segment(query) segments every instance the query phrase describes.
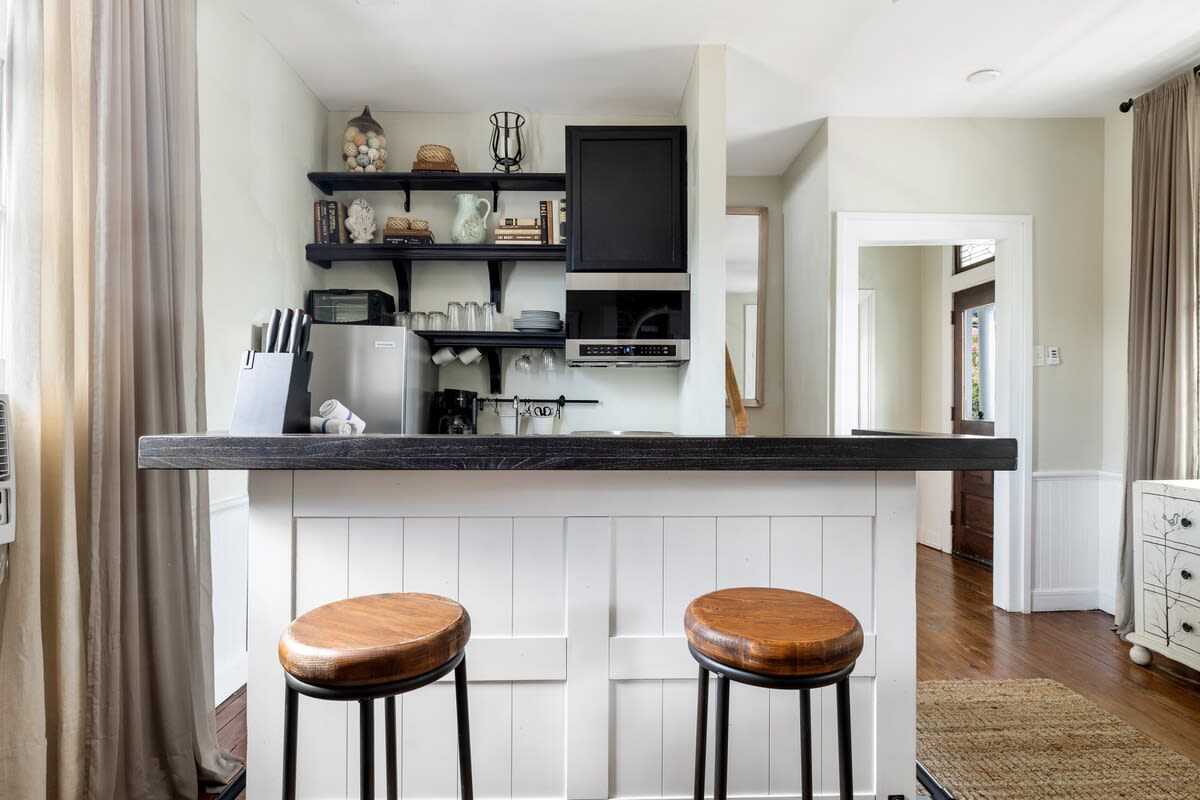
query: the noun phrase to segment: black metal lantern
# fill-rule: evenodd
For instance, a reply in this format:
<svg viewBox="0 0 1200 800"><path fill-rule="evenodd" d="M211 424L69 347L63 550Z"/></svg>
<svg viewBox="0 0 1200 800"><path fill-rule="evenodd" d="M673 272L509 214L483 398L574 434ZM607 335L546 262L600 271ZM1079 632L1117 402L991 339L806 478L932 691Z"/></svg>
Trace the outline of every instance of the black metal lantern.
<svg viewBox="0 0 1200 800"><path fill-rule="evenodd" d="M525 120L521 114L515 112L504 111L491 114L490 119L493 129L491 137L491 147L494 163L494 171L507 173L521 171L520 163L524 156L524 144L522 130Z"/></svg>

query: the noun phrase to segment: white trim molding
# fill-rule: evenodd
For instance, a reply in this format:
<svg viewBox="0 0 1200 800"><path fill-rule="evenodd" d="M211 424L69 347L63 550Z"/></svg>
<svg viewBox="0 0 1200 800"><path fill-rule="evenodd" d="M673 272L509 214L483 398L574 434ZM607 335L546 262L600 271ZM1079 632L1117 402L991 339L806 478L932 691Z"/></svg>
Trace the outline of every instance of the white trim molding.
<svg viewBox="0 0 1200 800"><path fill-rule="evenodd" d="M943 246L978 240L997 241L996 271L997 329L996 368L996 436L1015 438L1018 443L1017 471L995 473L993 602L1002 609L1018 612L1032 611L1032 527L1031 492L1033 380L1032 364L1033 217L1028 215L996 215L836 212L834 356L831 362L835 434L849 434L857 415L858 381L858 264L860 247L897 245Z"/></svg>

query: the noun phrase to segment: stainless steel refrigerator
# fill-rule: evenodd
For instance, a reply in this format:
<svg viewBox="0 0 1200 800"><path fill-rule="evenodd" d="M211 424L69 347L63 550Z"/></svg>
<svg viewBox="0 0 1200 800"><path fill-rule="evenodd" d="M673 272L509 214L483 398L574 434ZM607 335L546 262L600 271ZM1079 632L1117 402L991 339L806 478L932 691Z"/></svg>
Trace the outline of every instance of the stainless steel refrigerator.
<svg viewBox="0 0 1200 800"><path fill-rule="evenodd" d="M336 398L366 422L366 433L426 433L431 395L437 390L437 372L431 360L428 343L407 328L350 324L313 324L309 346L313 359L309 388L312 400L312 416L318 416L321 403Z"/></svg>

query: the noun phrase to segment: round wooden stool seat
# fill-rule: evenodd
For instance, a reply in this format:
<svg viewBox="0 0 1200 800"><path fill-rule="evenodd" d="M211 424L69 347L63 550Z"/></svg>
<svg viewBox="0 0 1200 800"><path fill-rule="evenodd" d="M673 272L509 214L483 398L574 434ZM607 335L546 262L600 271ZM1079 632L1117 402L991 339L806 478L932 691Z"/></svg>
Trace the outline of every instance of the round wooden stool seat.
<svg viewBox="0 0 1200 800"><path fill-rule="evenodd" d="M743 671L772 676L808 676L832 672L847 667L855 661L863 649L863 630L857 619L846 609L821 597L797 591L769 588L747 587L718 590L701 596L690 602L685 614L685 630L689 642L695 650L717 662Z"/></svg>
<svg viewBox="0 0 1200 800"><path fill-rule="evenodd" d="M459 603L441 596L419 593L388 593L354 597L317 607L295 619L280 638L278 649L281 664L288 673L302 682L325 687L343 687L390 683L422 675L453 660L465 647L470 635L470 616Z"/></svg>

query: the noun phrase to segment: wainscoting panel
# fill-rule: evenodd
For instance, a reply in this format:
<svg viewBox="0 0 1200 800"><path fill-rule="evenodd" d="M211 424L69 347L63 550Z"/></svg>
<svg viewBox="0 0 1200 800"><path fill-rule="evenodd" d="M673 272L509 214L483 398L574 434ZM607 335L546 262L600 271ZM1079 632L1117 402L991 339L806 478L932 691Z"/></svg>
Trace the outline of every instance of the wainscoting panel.
<svg viewBox="0 0 1200 800"><path fill-rule="evenodd" d="M1120 476L1093 471L1036 472L1033 476L1034 498L1033 566L1033 611L1105 609L1111 613L1115 588L1122 480Z"/></svg>

